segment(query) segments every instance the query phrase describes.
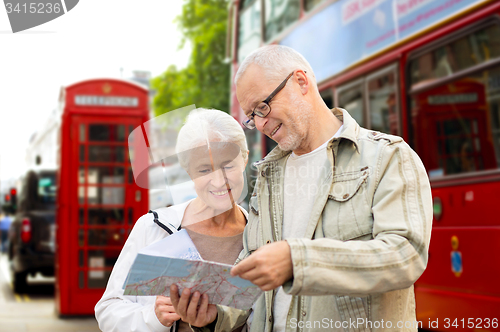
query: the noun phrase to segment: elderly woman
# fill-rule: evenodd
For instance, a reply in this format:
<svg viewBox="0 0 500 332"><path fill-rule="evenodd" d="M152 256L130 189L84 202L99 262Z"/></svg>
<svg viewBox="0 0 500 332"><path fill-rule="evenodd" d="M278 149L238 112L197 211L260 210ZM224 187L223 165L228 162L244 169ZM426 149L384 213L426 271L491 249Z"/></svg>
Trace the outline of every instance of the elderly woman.
<svg viewBox="0 0 500 332"><path fill-rule="evenodd" d="M160 222L173 227L186 229L203 259L232 265L243 248L242 239L247 213L235 203L243 191L244 183L243 172L247 162L248 150L244 133L240 125L229 115L217 110L197 109L190 113L186 123L179 132L176 149L180 164L187 172L194 182L197 198L184 203L156 210ZM125 296L122 288L130 268L139 250L170 235L155 223L153 213L144 215L137 221L124 246L110 276L106 290L100 301L96 304L95 311L99 327L104 331L174 331L176 324L179 331L191 331L190 327L176 314L169 297L159 296ZM207 301L206 296L201 296L202 301ZM216 316L216 310L211 313Z"/></svg>

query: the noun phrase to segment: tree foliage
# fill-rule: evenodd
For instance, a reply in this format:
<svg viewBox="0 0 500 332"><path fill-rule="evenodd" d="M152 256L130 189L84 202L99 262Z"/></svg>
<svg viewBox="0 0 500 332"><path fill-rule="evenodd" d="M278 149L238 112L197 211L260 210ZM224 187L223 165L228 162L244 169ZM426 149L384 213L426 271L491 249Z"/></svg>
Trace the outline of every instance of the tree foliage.
<svg viewBox="0 0 500 332"><path fill-rule="evenodd" d="M183 35L181 47L187 42L191 43L192 51L187 68L179 69L172 65L162 74L152 80L152 88L157 91L153 104L155 116L189 105L194 104L198 107L214 108L229 112L230 86L230 65L224 61L225 55L228 6L228 0L185 0L181 15L176 18Z"/></svg>

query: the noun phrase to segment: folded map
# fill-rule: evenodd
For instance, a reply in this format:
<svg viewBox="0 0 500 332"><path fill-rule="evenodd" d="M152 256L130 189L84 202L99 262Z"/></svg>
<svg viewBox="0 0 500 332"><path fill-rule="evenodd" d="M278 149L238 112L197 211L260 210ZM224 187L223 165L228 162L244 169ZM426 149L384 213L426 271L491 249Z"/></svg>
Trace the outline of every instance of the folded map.
<svg viewBox="0 0 500 332"><path fill-rule="evenodd" d="M239 277L230 276L231 265L205 261L201 259L195 259L177 258L186 256L193 257L199 256L196 250L187 233L182 230L152 245L147 249L139 252L131 268L124 286L124 295L151 296L159 295L170 296L170 285L177 284L180 293L185 288L189 288L192 292L198 291L202 294L207 294L211 304L219 304L245 310L250 308L262 292L258 287L250 282ZM182 241L185 251L179 251L179 246L175 247L175 257L168 257L157 255L161 253L167 254L170 250L161 250L161 248L172 248L168 240L173 237L172 242L179 243L179 238L185 238L186 235L189 239L187 242Z"/></svg>

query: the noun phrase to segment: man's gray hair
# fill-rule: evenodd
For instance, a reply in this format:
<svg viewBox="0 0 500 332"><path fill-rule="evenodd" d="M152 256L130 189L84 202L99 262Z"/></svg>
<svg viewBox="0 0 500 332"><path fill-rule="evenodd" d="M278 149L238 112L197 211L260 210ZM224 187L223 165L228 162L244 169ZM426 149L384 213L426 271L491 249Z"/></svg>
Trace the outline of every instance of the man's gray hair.
<svg viewBox="0 0 500 332"><path fill-rule="evenodd" d="M316 83L316 80L312 68L306 59L299 53L290 47L279 45L268 45L257 49L248 55L240 65L234 80L235 84L237 84L239 80L251 64L256 64L263 69L267 79L279 81L283 80L289 74L293 71L299 69L306 71L309 77Z"/></svg>
<svg viewBox="0 0 500 332"><path fill-rule="evenodd" d="M233 117L226 113L219 110L213 109L197 108L189 113L186 122L179 132L176 147L176 152L179 158L180 165L186 170L189 163L189 154L181 153L202 145L207 145L211 142L220 142L237 144L240 148L243 159L246 163L248 156L248 149L245 135L241 126Z"/></svg>

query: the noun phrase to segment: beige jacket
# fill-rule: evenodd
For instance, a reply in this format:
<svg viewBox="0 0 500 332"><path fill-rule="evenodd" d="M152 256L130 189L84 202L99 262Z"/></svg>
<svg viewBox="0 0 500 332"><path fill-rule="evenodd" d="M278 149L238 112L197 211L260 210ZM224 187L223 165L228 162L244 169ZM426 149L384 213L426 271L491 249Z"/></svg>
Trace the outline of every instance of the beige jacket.
<svg viewBox="0 0 500 332"><path fill-rule="evenodd" d="M307 227L305 238L288 239L293 263L293 279L283 285L284 290L293 296L287 319L287 331L417 331L413 285L423 272L427 264L432 218L432 198L428 177L420 158L401 138L361 128L345 110L333 109L333 113L344 123L340 137L332 139L327 148L329 162L323 169L321 176L325 185L319 191ZM264 159L257 163L258 179L250 202L249 221L244 234L244 249L240 255L239 261L267 243L280 240L283 214L283 191L284 169L289 153L276 148ZM273 291L268 291L255 303L251 321L251 332L273 331ZM229 331L245 322L247 317L240 311L219 306L216 331Z"/></svg>

